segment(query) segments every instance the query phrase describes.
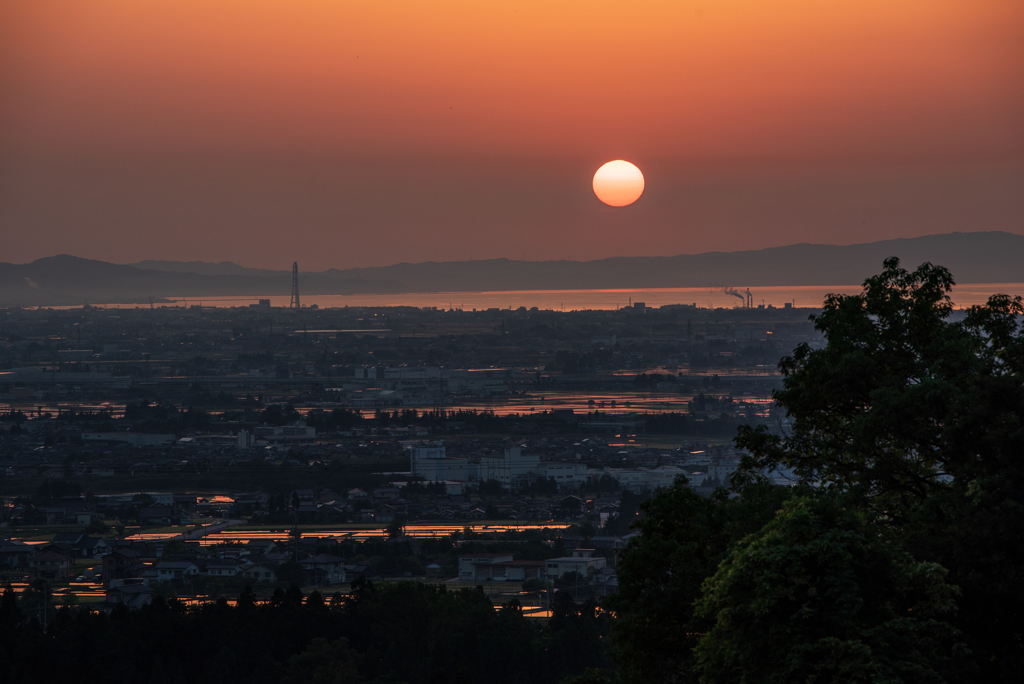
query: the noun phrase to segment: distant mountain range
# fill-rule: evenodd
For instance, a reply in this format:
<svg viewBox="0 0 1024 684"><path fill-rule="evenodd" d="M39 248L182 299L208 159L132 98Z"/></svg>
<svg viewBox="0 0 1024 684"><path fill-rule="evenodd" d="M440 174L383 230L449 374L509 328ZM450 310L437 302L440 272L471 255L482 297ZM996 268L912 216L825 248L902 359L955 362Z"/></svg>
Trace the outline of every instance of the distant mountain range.
<svg viewBox="0 0 1024 684"><path fill-rule="evenodd" d="M707 253L666 257L619 257L584 262L564 261L531 262L502 259L456 262L402 263L390 266L326 271L336 277L401 282L410 291L432 292L449 291L567 289L782 286L812 285L816 286L857 285L881 270L883 260L896 255L906 267L915 267L926 261L949 267L958 283L1024 282L1024 236L1002 232L948 233L944 234L844 246L802 244L748 251Z"/></svg>
<svg viewBox="0 0 1024 684"><path fill-rule="evenodd" d="M109 303L134 303L161 302L167 297L262 296L282 294L288 296L291 290L291 273L235 268L269 275L220 275L158 269L116 264L64 255L39 259L22 265L0 263L0 307L21 306L52 306ZM405 291L401 283L365 282L331 274L308 273L301 277L301 294L361 294Z"/></svg>
<svg viewBox="0 0 1024 684"><path fill-rule="evenodd" d="M499 259L453 262L401 263L389 266L300 273L300 288L303 295L568 289L857 285L880 270L884 259L896 255L909 269L927 261L948 267L959 283L1024 282L1024 236L1003 232L974 232L945 234L844 246L801 244L758 250L661 257L620 257L583 262L563 261L534 262ZM234 263L149 261L123 265L62 255L18 265L0 263L0 306L77 305L88 303L140 303L170 297L261 296L290 294L291 272L247 268Z"/></svg>

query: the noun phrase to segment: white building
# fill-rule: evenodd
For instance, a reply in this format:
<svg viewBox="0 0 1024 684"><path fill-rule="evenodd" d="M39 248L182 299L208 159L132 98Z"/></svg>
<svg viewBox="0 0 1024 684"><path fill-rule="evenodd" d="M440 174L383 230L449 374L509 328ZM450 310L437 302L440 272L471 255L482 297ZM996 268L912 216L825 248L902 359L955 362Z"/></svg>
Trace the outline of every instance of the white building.
<svg viewBox="0 0 1024 684"><path fill-rule="evenodd" d="M512 447L504 450L503 454L481 456L476 478L482 481L495 480L508 487L520 480L531 477L535 478L542 475L542 470L539 456L523 454L521 447Z"/></svg>
<svg viewBox="0 0 1024 684"><path fill-rule="evenodd" d="M512 369L499 368L489 369L454 369L447 372L447 387L449 392L456 395L469 394L479 396L486 396L496 394L504 394L509 391L506 381L516 375Z"/></svg>
<svg viewBox="0 0 1024 684"><path fill-rule="evenodd" d="M363 366L355 368L354 373L354 378L365 379L377 379L377 366Z"/></svg>
<svg viewBox="0 0 1024 684"><path fill-rule="evenodd" d="M477 576L476 566L481 565L493 565L505 562L512 562L514 557L510 554L488 553L482 553L474 555L459 557L459 579L463 581L474 581Z"/></svg>
<svg viewBox="0 0 1024 684"><path fill-rule="evenodd" d="M574 549L571 556L547 559L547 577L552 578L560 577L569 572L575 572L581 575L587 575L590 570L596 571L606 567L606 559L602 557L593 557L594 549Z"/></svg>
<svg viewBox="0 0 1024 684"><path fill-rule="evenodd" d="M102 441L123 442L128 443L134 446L155 446L173 443L176 435L170 434L142 433L120 432L81 432L81 438L86 441Z"/></svg>
<svg viewBox="0 0 1024 684"><path fill-rule="evenodd" d="M444 446L436 445L418 445L411 448L411 475L433 482L442 481L454 481L465 482L469 480L469 460L464 458L446 457Z"/></svg>
<svg viewBox="0 0 1024 684"><path fill-rule="evenodd" d="M584 482L589 478L586 465L581 463L563 462L549 462L544 464L543 475L547 478L554 479L558 485L576 484Z"/></svg>
<svg viewBox="0 0 1024 684"><path fill-rule="evenodd" d="M441 379L441 369L438 367L415 367L401 366L399 367L389 367L384 370L384 378L389 379L403 380L424 379Z"/></svg>
<svg viewBox="0 0 1024 684"><path fill-rule="evenodd" d="M509 447L500 454L483 454L473 463L467 458L447 457L441 444L411 446L411 474L429 481L468 482L498 481L504 488L518 488L540 479L552 479L560 485L571 485L585 482L589 477L586 465L579 462L542 462L538 455L526 454L521 447Z"/></svg>
<svg viewBox="0 0 1024 684"><path fill-rule="evenodd" d="M623 487L634 490L653 490L671 487L678 475L686 475L690 477L689 473L678 467L665 465L654 469L639 468L633 469L605 468L604 472L620 483ZM593 474L601 475L601 471L593 471ZM690 482L696 486L700 482Z"/></svg>
<svg viewBox="0 0 1024 684"><path fill-rule="evenodd" d="M237 448L244 449L254 446L256 440L254 435L245 430L240 430L237 436Z"/></svg>
<svg viewBox="0 0 1024 684"><path fill-rule="evenodd" d="M161 582L171 582L177 580L187 579L198 575L199 569L197 565L188 561L160 561L153 566L156 575L155 579Z"/></svg>
<svg viewBox="0 0 1024 684"><path fill-rule="evenodd" d="M293 425L279 426L259 426L254 428L254 435L257 445L276 444L316 444L316 431L314 427L307 426L300 421ZM240 443L237 437L232 437L236 444Z"/></svg>

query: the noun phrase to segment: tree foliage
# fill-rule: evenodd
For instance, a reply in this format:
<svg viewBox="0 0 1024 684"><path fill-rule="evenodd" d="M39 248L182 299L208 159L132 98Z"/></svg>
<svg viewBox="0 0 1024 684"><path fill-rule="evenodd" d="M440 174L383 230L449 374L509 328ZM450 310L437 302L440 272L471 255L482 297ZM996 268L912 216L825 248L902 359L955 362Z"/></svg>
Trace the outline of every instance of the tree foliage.
<svg viewBox="0 0 1024 684"><path fill-rule="evenodd" d="M791 435L769 435L765 429L741 429L737 444L749 450L748 474L780 466L793 468L802 478L848 496L883 525L888 538L921 559L937 562L950 570L949 581L964 593L954 625L963 630L987 681L1003 678L1024 666L1024 551L1018 541L1024 534L1024 334L1021 324L1023 300L999 294L955 317L949 295L954 281L947 270L927 263L911 273L890 258L882 273L868 280L859 296L830 296L814 322L828 342L818 351L803 345L781 363L785 387L775 397L792 419Z"/></svg>
<svg viewBox="0 0 1024 684"><path fill-rule="evenodd" d="M732 479L730 493L702 500L678 486L644 504L639 539L632 541L621 559L615 647L625 681L829 681L1016 681L1024 663L1024 521L1024 302L1002 295L959 313L949 299L954 280L946 269L928 264L908 272L890 258L857 296L830 295L813 322L827 342L820 348L802 345L780 363L785 382L774 398L790 420L783 435L761 427L741 427L736 443L750 454ZM778 468L798 475L797 497L776 516L781 499L765 496L766 476ZM954 634L966 645L953 652Z"/></svg>
<svg viewBox="0 0 1024 684"><path fill-rule="evenodd" d="M1017 319L1024 310L1020 297L993 296L987 305L970 308L961 321L949 321L953 309L949 294L954 281L946 269L926 264L911 273L899 267L898 259L889 259L882 274L868 279L861 295L828 295L822 314L811 318L828 343L817 351L804 344L780 363L785 385L774 397L794 421L790 436L769 435L765 429L741 428L738 445L751 450L755 468L789 465L807 480L872 498L891 515L903 515L923 498L950 487L950 479L965 487L972 481L1009 475L1019 478L1024 470L1019 455L1024 444L1024 342Z"/></svg>
<svg viewBox="0 0 1024 684"><path fill-rule="evenodd" d="M692 650L708 623L694 614L694 603L699 598L703 581L713 573L726 554L730 545L768 522L790 491L761 484L749 486L743 498L729 498L722 493L712 499L696 495L681 477L673 486L639 505L642 517L633 526L642 536L633 539L621 557L618 569L619 590L609 601L609 606L618 615L613 627L615 639L614 651L622 679L627 682L664 682L689 677L693 664Z"/></svg>
<svg viewBox="0 0 1024 684"><path fill-rule="evenodd" d="M775 684L794 682L940 682L940 671L948 670L958 643L956 630L942 620L955 610L956 589L945 582L946 571L935 563L916 561L879 537L865 515L827 496L799 496L787 501L780 513L759 531L738 543L705 584L695 614L712 622L712 627L696 644L697 670L703 683L720 684L747 681Z"/></svg>
<svg viewBox="0 0 1024 684"><path fill-rule="evenodd" d="M415 582L379 583L355 581L350 597L334 596L328 604L315 592L306 597L296 588L276 592L269 601L258 603L249 589L243 591L235 608L223 600L190 608L176 599L155 598L152 604L134 612L118 606L108 616L81 607L52 610L49 628L44 631L39 621L19 606L13 591L7 590L0 599L0 682L80 680L113 682L170 681L269 683L290 682L428 684L437 672L453 683L553 684L591 668L607 668L600 639L606 634L608 617L589 604L560 603L558 625L550 626L526 616L514 606L496 611L490 600L477 589L451 590Z"/></svg>

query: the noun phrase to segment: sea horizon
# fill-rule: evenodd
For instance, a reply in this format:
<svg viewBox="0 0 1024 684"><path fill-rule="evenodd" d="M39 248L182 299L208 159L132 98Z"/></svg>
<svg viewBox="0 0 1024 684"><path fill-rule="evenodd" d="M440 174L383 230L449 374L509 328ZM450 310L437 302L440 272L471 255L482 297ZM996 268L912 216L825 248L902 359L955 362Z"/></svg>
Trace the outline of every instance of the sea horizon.
<svg viewBox="0 0 1024 684"><path fill-rule="evenodd" d="M705 309L730 309L744 307L744 297L727 293L725 288L631 288L560 290L552 289L530 290L430 292L330 295L299 295L303 307L315 306L322 309L353 307L404 307L472 310L534 308L559 311L596 310L615 310L641 303L652 308L670 305L685 305ZM754 308L761 306L804 308L820 308L827 294L856 294L862 291L862 285L738 287L734 290L744 294L749 290ZM166 297L154 301L159 306L247 307L256 304L262 299L269 299L271 307L289 307L291 299L289 294L257 295ZM1024 295L1024 283L967 283L954 286L952 296L955 307L960 309L983 304L994 294ZM149 302L88 303L100 308L144 308ZM78 308L83 305L44 308L65 309Z"/></svg>

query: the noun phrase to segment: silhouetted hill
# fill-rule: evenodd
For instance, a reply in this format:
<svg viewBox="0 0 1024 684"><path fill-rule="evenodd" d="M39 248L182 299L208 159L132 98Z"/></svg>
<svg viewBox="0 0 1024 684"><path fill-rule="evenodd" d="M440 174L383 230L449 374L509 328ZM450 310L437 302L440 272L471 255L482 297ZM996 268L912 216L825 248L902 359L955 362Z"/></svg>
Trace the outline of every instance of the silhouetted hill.
<svg viewBox="0 0 1024 684"><path fill-rule="evenodd" d="M145 303L151 297L157 301L165 297L188 297L289 295L291 287L291 273L285 272L271 276L241 275L207 275L185 272L145 269L64 255L40 259L28 264L0 264L0 306L51 306L108 303ZM397 283L374 283L320 274L305 274L301 280L302 293L310 295L396 292L403 289Z"/></svg>
<svg viewBox="0 0 1024 684"><path fill-rule="evenodd" d="M668 257L622 257L584 262L559 261L531 262L502 259L458 262L403 263L390 266L327 271L338 277L402 282L410 291L446 291L639 288L755 286L857 285L881 270L883 259L897 255L904 265L915 267L926 261L948 267L958 283L1024 282L1024 236L1001 232L950 233L945 234L844 246L804 244L740 252L716 252Z"/></svg>
<svg viewBox="0 0 1024 684"><path fill-rule="evenodd" d="M501 259L454 262L399 263L391 266L302 273L299 281L303 295L501 290L757 286L856 285L881 269L883 259L896 255L909 268L927 261L948 267L959 283L1024 282L1024 236L1001 232L949 233L945 234L844 246L804 244L740 252L718 252L668 257L622 257L583 262L560 261L532 262ZM291 282L290 272L246 268L230 262L221 263L152 261L121 265L63 255L23 264L0 264L0 306L75 305L86 303L143 303L149 298L289 295Z"/></svg>
<svg viewBox="0 0 1024 684"><path fill-rule="evenodd" d="M178 261L146 260L126 265L141 269L209 275L236 275L259 276L276 276L284 274L290 274L290 269L277 270L248 268L229 261L214 263L195 261L182 262Z"/></svg>

